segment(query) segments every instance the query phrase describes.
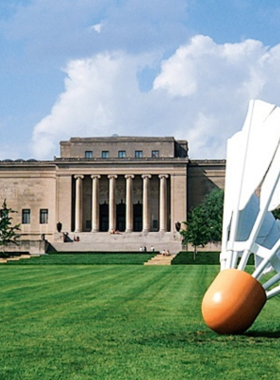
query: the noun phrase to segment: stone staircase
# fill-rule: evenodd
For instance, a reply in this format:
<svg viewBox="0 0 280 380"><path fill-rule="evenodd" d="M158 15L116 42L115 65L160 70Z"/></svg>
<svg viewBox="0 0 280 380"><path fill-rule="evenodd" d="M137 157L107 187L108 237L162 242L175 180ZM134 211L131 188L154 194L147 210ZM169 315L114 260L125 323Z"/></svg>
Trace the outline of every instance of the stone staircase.
<svg viewBox="0 0 280 380"><path fill-rule="evenodd" d="M56 234L54 241L50 243L52 247L49 249L61 252L109 252L114 251L125 252L129 252L139 251L140 247L146 247L148 252L150 252L152 245L156 251L168 250L171 252L178 252L182 250L181 237L177 232L156 233L152 232L146 233L141 232L112 234L108 233L83 233L75 234L79 236L79 242L74 241L74 233L68 233L68 242L63 242L63 234Z"/></svg>
<svg viewBox="0 0 280 380"><path fill-rule="evenodd" d="M143 264L146 265L171 265L171 262L176 255L177 254L171 254L170 256L166 256L162 254L158 254L145 263Z"/></svg>
<svg viewBox="0 0 280 380"><path fill-rule="evenodd" d="M19 256L14 256L13 258L13 256L6 258L0 258L0 264L3 263L7 263L9 261L17 261L23 259L30 259L32 256L28 254L24 254Z"/></svg>

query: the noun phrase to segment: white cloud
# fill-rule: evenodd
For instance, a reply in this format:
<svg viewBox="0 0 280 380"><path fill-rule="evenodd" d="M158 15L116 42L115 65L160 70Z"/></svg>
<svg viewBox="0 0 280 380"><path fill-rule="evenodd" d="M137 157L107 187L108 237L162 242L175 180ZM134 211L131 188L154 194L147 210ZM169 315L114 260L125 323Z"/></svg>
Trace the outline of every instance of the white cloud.
<svg viewBox="0 0 280 380"><path fill-rule="evenodd" d="M58 142L75 136L107 136L117 133L121 135L173 135L178 138L185 138L189 140L191 158L225 158L226 140L236 131L241 129L247 109L248 101L252 98L259 98L280 105L280 77L278 73L280 62L280 44L271 49L262 45L259 41L247 40L237 44L217 44L209 37L198 35L182 46L168 59L162 62L159 72L150 91L144 92L140 90L138 80L139 74L145 67L155 65L159 58L155 55L133 55L122 52L110 52L97 54L91 58L71 61L66 69L65 90L51 110L50 114L35 126L33 134L34 156L41 158L49 158L51 154L57 154Z"/></svg>
<svg viewBox="0 0 280 380"><path fill-rule="evenodd" d="M103 23L97 23L99 24L95 24L91 26L91 30L93 30L98 33L101 33L101 31L103 27Z"/></svg>

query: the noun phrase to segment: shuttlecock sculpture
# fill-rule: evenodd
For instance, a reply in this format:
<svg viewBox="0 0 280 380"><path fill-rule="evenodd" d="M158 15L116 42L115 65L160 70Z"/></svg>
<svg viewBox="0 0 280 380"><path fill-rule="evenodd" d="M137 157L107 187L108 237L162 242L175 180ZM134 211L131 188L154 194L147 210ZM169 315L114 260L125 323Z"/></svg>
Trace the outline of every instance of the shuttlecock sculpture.
<svg viewBox="0 0 280 380"><path fill-rule="evenodd" d="M221 270L207 291L202 302L202 314L206 324L214 331L221 334L238 334L244 332L252 325L268 299L273 297L280 293L280 285L276 284L280 281L280 225L271 212L280 205L280 108L262 101L250 101L249 108L243 129L228 140L225 191L223 225L222 250L220 256ZM255 259L255 270L252 274L246 273L246 266L251 253ZM263 274L271 271L276 272L263 285L260 281Z"/></svg>

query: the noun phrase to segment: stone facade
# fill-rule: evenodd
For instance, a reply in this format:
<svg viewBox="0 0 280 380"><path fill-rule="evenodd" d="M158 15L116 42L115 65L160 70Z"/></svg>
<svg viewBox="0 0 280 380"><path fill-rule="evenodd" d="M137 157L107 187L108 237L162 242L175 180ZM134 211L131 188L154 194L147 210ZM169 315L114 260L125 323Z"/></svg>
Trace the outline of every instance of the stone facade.
<svg viewBox="0 0 280 380"><path fill-rule="evenodd" d="M188 206L188 210L199 205L202 199L213 190L217 188L224 189L225 177L225 160L190 160L188 163L188 184L187 188Z"/></svg>
<svg viewBox="0 0 280 380"><path fill-rule="evenodd" d="M184 221L187 217L187 210L199 203L203 196L216 186L224 188L225 161L190 161L188 157L188 142L184 140L176 140L172 137L124 137L115 136L107 138L74 138L60 143L61 153L59 158L55 157L53 161L19 160L0 160L0 203L6 198L8 206L18 211L13 217L15 223L21 223L23 239L38 240L43 234L49 242L57 241L57 222L62 223L62 232L68 232L71 237L79 235L85 239L102 234L108 236L108 232L118 231L127 237L137 234L152 234L154 243L165 234L174 240L176 234L175 225L176 221Z"/></svg>

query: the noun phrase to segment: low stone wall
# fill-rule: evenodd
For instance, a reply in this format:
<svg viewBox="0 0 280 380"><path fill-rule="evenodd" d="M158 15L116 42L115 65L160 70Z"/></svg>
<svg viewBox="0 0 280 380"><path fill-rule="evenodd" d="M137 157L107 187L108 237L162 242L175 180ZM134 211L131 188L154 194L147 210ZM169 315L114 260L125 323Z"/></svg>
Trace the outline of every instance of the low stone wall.
<svg viewBox="0 0 280 380"><path fill-rule="evenodd" d="M22 240L18 241L19 245L17 245L10 243L5 249L6 252L28 253L33 254L43 254L45 253L47 249L48 243L46 240Z"/></svg>

